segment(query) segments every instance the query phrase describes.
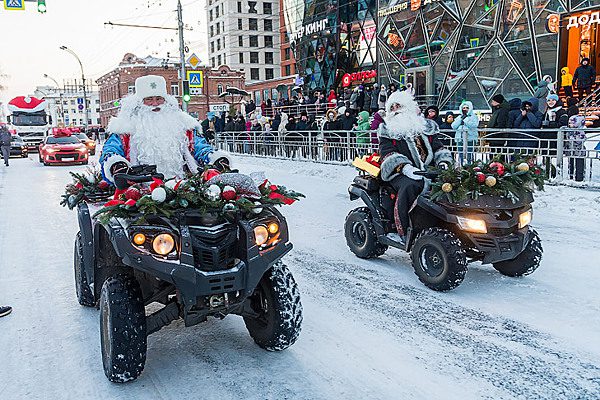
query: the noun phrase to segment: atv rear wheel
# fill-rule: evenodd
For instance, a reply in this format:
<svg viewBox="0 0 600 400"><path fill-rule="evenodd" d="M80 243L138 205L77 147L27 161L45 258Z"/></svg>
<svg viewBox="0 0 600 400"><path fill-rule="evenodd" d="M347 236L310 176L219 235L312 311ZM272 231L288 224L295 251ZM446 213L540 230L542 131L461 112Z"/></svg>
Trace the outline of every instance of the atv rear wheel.
<svg viewBox="0 0 600 400"><path fill-rule="evenodd" d="M493 264L494 268L504 275L512 277L524 276L532 273L539 267L543 252L541 241L537 232L532 229L531 232L531 239L521 254L519 254L515 259L495 263Z"/></svg>
<svg viewBox="0 0 600 400"><path fill-rule="evenodd" d="M102 287L100 301L100 321L102 360L105 374L110 381L120 383L136 379L142 372L145 364L147 347L147 341L145 309L139 284L135 278L124 274L120 274L107 278Z"/></svg>
<svg viewBox="0 0 600 400"><path fill-rule="evenodd" d="M467 262L466 255L462 247L459 239L451 232L445 229L439 228L430 228L421 232L416 239L411 251L411 257L414 270L420 281L431 289L438 291L445 291L453 289L459 286L465 277L467 270Z"/></svg>
<svg viewBox="0 0 600 400"><path fill-rule="evenodd" d="M87 307L91 307L95 306L95 301L93 293L88 283L84 269L83 254L83 246L81 232L78 232L76 236L74 248L74 270L76 294L79 304Z"/></svg>
<svg viewBox="0 0 600 400"><path fill-rule="evenodd" d="M367 259L378 257L384 254L387 250L389 246L381 244L378 240L376 232L373 223L373 219L370 210L366 207L361 207L351 211L347 216L345 222L345 235L347 244L350 249L357 257Z"/></svg>
<svg viewBox="0 0 600 400"><path fill-rule="evenodd" d="M300 334L303 317L299 291L293 276L285 264L278 262L264 274L258 286L247 300L254 316L244 315L244 321L249 332L256 344L269 351L281 351L294 344Z"/></svg>

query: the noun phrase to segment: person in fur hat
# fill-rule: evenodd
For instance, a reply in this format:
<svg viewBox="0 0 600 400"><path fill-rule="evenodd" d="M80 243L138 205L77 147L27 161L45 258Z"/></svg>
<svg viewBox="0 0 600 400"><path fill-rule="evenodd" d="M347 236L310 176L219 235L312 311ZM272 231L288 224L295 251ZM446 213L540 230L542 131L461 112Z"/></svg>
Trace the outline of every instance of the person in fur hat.
<svg viewBox="0 0 600 400"><path fill-rule="evenodd" d="M394 212L396 227L400 235L404 240L409 223L408 211L424 188L424 181L422 176L414 173L420 170L424 170L428 166L438 166L447 168L453 161L450 151L444 148L437 135L439 129L436 123L421 116L419 107L410 92L406 91L392 92L386 103L386 117L378 129L379 145L379 151L382 158L381 171L381 178L392 186L397 192Z"/></svg>
<svg viewBox="0 0 600 400"><path fill-rule="evenodd" d="M127 172L130 166L145 164L156 165L158 172L163 173L167 179L175 177L182 178L185 173L184 166L192 173L198 172L198 164L212 164L220 168L229 167L231 163L230 156L226 153L214 150L202 136L193 136L193 129L202 129L197 120L180 110L177 100L167 92L165 79L161 76L149 75L135 79L135 93L121 100L121 109L117 117L112 118L107 128L111 135L104 145L100 159L103 175L108 182L113 183L114 173Z"/></svg>

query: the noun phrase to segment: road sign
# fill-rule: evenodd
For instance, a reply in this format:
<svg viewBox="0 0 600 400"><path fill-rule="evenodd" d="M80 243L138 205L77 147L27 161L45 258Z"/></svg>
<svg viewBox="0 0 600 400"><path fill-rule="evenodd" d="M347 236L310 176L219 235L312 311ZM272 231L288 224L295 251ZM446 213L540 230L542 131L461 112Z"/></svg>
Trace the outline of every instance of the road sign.
<svg viewBox="0 0 600 400"><path fill-rule="evenodd" d="M201 62L198 56L194 53L187 59L187 64L189 64L193 69L197 68L197 67L200 63Z"/></svg>
<svg viewBox="0 0 600 400"><path fill-rule="evenodd" d="M23 10L25 9L24 4L25 0L4 0L4 8L7 10Z"/></svg>
<svg viewBox="0 0 600 400"><path fill-rule="evenodd" d="M77 98L77 104L82 104L84 103L84 99L82 98Z"/></svg>
<svg viewBox="0 0 600 400"><path fill-rule="evenodd" d="M210 105L209 106L209 111L218 112L225 112L229 111L230 107L230 105L228 104L212 104Z"/></svg>
<svg viewBox="0 0 600 400"><path fill-rule="evenodd" d="M79 104L78 107L79 110L83 110L84 107L83 104Z"/></svg>
<svg viewBox="0 0 600 400"><path fill-rule="evenodd" d="M187 80L189 80L190 84L190 88L202 88L203 86L203 71L187 71Z"/></svg>

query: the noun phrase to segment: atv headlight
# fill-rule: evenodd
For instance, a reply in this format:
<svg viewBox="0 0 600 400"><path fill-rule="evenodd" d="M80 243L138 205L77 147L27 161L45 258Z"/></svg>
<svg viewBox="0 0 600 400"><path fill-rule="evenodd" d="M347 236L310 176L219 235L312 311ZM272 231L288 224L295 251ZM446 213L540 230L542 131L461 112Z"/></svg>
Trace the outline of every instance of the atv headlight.
<svg viewBox="0 0 600 400"><path fill-rule="evenodd" d="M519 222L518 227L519 229L523 228L528 225L529 225L532 219L532 212L533 211L529 210L519 215Z"/></svg>
<svg viewBox="0 0 600 400"><path fill-rule="evenodd" d="M269 232L265 226L261 225L254 227L254 231L255 241L258 246L262 246L263 245L268 241L269 237Z"/></svg>
<svg viewBox="0 0 600 400"><path fill-rule="evenodd" d="M278 233L279 229L279 225L275 222L271 222L268 226L267 228L269 233L272 235Z"/></svg>
<svg viewBox="0 0 600 400"><path fill-rule="evenodd" d="M175 246L175 241L172 235L167 233L163 233L156 236L153 241L152 245L153 249L156 253L160 255L165 256L172 252Z"/></svg>
<svg viewBox="0 0 600 400"><path fill-rule="evenodd" d="M458 223L461 229L468 232L485 234L487 233L487 229L485 221L478 219L467 218L463 217L457 216Z"/></svg>

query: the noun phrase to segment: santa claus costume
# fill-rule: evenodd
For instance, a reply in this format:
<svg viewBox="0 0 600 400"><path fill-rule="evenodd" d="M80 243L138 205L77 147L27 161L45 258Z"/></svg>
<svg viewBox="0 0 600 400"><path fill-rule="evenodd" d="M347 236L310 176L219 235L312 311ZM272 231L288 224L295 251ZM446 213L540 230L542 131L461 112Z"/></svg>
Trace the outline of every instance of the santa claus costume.
<svg viewBox="0 0 600 400"><path fill-rule="evenodd" d="M383 123L378 127L379 151L382 158L381 171L381 178L389 183L397 192L394 213L396 226L399 234L405 236L409 223L408 211L424 188L423 177L414 173L419 170L425 170L427 166L447 166L452 164L453 160L450 152L444 148L438 136L439 128L433 120L427 120L421 116L419 106L408 91L397 91L392 93L386 103L386 116Z"/></svg>
<svg viewBox="0 0 600 400"><path fill-rule="evenodd" d="M225 163L231 168L231 159L227 153L214 150L201 135L192 133L194 129L201 129L199 122L188 114L180 110L176 99L167 93L165 80L162 76L148 75L135 80L135 93L121 100L121 109L118 116L111 119L107 129L111 135L104 145L100 159L103 175L108 182L113 183L113 174L117 169L122 171L124 166L147 164L157 166L157 170L168 178L177 177L182 178L185 174L185 166L192 173L197 172L199 165ZM164 104L148 106L144 104L144 98L159 97L164 98ZM118 164L121 168L115 168Z"/></svg>

